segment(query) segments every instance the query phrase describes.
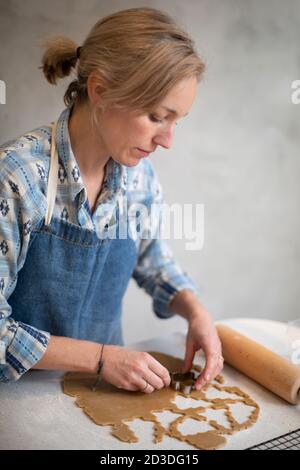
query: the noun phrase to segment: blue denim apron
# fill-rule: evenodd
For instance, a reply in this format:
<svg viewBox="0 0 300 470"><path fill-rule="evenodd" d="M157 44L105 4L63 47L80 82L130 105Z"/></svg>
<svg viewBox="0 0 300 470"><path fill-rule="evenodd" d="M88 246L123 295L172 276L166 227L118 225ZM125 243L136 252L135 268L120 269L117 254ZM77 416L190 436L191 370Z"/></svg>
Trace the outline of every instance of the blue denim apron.
<svg viewBox="0 0 300 470"><path fill-rule="evenodd" d="M55 335L88 340L109 344L123 344L121 321L122 300L137 261L137 252L135 242L130 238L100 239L93 230L83 228L59 218L52 217L56 194L58 163L58 157L56 147L56 124L52 131L51 161L48 181L47 212L39 227L32 229L26 260L19 273L16 288L8 300L12 308L13 318Z"/></svg>

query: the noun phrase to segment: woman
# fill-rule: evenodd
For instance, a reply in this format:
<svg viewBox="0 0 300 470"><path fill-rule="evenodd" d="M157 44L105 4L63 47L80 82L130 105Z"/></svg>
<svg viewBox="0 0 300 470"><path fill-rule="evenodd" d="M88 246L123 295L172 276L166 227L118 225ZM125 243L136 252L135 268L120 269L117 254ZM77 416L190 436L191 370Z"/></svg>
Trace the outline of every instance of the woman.
<svg viewBox="0 0 300 470"><path fill-rule="evenodd" d="M212 380L223 369L220 342L210 316L199 302L194 284L175 262L166 244L158 236L158 225L149 231L149 215L141 218L143 235L134 234L130 209L133 205L161 208L162 200L160 185L147 156L159 146L170 149L176 120L186 115L191 108L204 67L194 48L192 40L168 15L150 8L137 8L118 12L98 21L80 48L69 38L53 38L47 44L42 63L43 72L51 84L75 71L77 76L70 84L65 94L66 108L54 124L41 127L1 147L0 227L1 235L0 380L5 382L18 380L29 368L100 372L104 379L120 388L148 393L169 385L170 379L167 369L147 353L128 350L123 347L120 317L122 300L131 275L152 297L154 311L161 318L168 318L176 313L187 319L188 325L184 371L190 370L196 350L203 348L206 358L205 369L197 380L196 389Z"/></svg>

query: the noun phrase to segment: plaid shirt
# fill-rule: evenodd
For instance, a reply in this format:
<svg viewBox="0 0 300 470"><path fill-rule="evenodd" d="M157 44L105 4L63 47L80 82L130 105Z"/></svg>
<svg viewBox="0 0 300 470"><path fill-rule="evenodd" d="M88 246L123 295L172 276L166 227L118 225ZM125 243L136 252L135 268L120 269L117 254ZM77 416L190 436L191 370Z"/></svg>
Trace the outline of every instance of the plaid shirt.
<svg viewBox="0 0 300 470"><path fill-rule="evenodd" d="M41 359L48 345L50 334L23 323L14 321L9 299L17 283L18 273L25 263L31 231L41 222L45 215L47 206L46 199L51 147L51 125L46 125L27 133L20 137L1 146L0 151L0 334L0 381L5 382L16 380ZM94 214L90 213L87 194L77 163L71 148L68 127L69 111L68 107L62 113L58 121L57 134L57 146L59 161L57 192L53 216L96 232L99 237L109 236L110 231L115 225L114 215L121 198L126 198L129 203L143 204L150 201L158 208L163 203L161 188L149 159L143 159L137 166L129 168L118 164L111 159L107 163L105 176ZM133 275L139 286L152 296L154 311L159 318L166 318L173 315L168 306L175 294L184 288L197 292L195 285L174 261L173 256L167 243L160 237L136 237L135 241L138 251L138 259Z"/></svg>

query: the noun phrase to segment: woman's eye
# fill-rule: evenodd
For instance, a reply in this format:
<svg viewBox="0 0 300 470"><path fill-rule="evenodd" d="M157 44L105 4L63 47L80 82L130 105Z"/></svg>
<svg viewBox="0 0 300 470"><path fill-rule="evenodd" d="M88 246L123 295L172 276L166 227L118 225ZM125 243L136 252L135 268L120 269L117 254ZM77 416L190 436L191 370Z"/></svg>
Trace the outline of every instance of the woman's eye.
<svg viewBox="0 0 300 470"><path fill-rule="evenodd" d="M163 123L165 119L164 117L164 119L160 119L156 117L152 114L149 115L150 120L156 123ZM177 121L175 124L178 125Z"/></svg>
<svg viewBox="0 0 300 470"><path fill-rule="evenodd" d="M152 114L149 115L151 121L159 123L162 123L163 121L163 119L159 119Z"/></svg>

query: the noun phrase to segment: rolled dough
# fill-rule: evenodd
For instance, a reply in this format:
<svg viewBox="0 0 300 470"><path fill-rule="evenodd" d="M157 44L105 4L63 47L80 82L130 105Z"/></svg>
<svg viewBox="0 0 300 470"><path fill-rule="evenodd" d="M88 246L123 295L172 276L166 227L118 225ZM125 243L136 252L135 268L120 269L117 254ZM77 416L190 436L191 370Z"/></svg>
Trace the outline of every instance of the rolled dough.
<svg viewBox="0 0 300 470"><path fill-rule="evenodd" d="M151 394L147 394L140 392L131 392L119 389L103 381L99 385L95 392L90 389L95 380L95 375L84 373L68 373L64 376L63 387L64 393L76 398L76 404L98 425L112 427L112 435L124 442L133 443L139 440L127 423L137 418L154 423L154 443L162 442L164 436L169 436L188 443L196 448L210 450L222 447L228 442L225 437L248 428L258 420L259 408L258 404L245 393L237 387L223 386L224 379L220 376L199 391L193 390L189 397L207 403L207 407L203 406L181 409L175 403L176 394L184 396L182 392L167 388L157 390ZM189 418L198 421L205 421L210 426L211 430L194 434L182 434L179 429L180 424ZM181 371L183 366L183 360L158 352L149 352L152 356L165 366L170 372ZM236 420L229 406L237 403L251 407L252 411L245 421L241 423ZM208 420L206 416L201 415L209 409L223 410L229 424L225 427L214 420ZM154 412L170 411L180 415L174 419L168 427L162 426ZM205 395L210 388L229 394L233 394L235 398L209 398ZM201 368L195 365L192 370L200 372Z"/></svg>

